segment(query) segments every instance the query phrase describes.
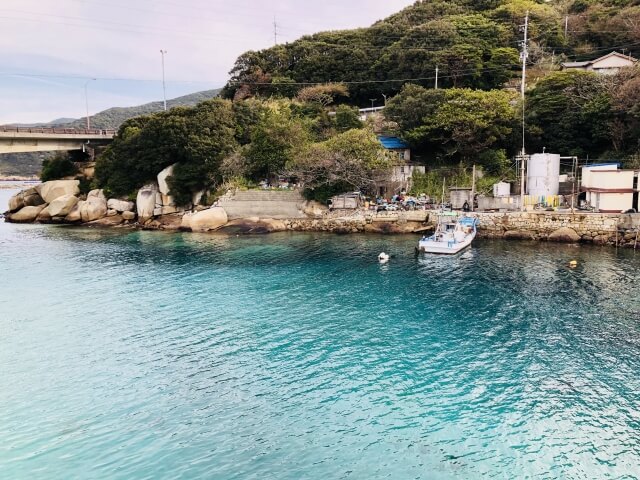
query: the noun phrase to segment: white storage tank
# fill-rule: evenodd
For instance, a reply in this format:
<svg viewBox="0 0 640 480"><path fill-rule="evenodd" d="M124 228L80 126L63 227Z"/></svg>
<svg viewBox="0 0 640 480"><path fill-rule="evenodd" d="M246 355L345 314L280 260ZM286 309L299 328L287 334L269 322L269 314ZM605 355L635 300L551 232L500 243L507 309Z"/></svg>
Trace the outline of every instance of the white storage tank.
<svg viewBox="0 0 640 480"><path fill-rule="evenodd" d="M498 197L506 197L510 196L511 190L511 184L506 182L500 182L493 185L493 196L497 198Z"/></svg>
<svg viewBox="0 0 640 480"><path fill-rule="evenodd" d="M529 160L527 172L527 189L528 195L537 196L558 195L559 189L560 154L541 153L543 154L532 154Z"/></svg>

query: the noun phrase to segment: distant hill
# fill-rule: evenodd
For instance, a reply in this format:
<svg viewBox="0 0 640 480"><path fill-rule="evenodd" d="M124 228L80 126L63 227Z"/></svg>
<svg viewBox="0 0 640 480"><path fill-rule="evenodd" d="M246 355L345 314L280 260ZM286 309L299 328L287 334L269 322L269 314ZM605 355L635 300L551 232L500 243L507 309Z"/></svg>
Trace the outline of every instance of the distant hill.
<svg viewBox="0 0 640 480"><path fill-rule="evenodd" d="M91 126L96 128L107 129L117 129L126 120L138 116L158 112L163 110L163 101L156 101L138 106L130 107L114 107L103 111L91 116ZM167 100L167 108L171 108L179 106L193 106L201 102L218 96L221 89L214 89L194 93L169 100ZM86 117L65 124L70 128L83 128L86 124Z"/></svg>
<svg viewBox="0 0 640 480"><path fill-rule="evenodd" d="M163 101L157 101L138 106L128 107L114 107L91 116L91 127L106 129L117 129L125 120L138 116L161 111L163 107ZM51 152L38 152L34 153L7 154L0 156L0 176L29 176L38 175L41 168L42 160L51 156ZM216 97L221 89L214 89L198 92L168 100L167 107L171 108L179 106L192 106L209 99ZM30 127L49 126L64 126L68 128L84 128L86 124L86 117L78 119L61 118L48 122L28 124L12 124L16 126Z"/></svg>
<svg viewBox="0 0 640 480"><path fill-rule="evenodd" d="M66 118L65 117L61 118L55 119L49 122L31 123L14 123L10 125L20 127L47 127L64 125L68 124L77 120L78 119L72 118Z"/></svg>

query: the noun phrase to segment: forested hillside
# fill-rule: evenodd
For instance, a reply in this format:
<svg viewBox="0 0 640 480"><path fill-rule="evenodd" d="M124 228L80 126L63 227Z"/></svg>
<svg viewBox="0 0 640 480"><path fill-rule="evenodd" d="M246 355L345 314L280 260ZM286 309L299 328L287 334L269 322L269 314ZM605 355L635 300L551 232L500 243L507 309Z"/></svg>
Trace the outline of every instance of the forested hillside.
<svg viewBox="0 0 640 480"><path fill-rule="evenodd" d="M590 0L546 1L518 0L436 0L421 1L367 28L319 33L261 51L249 51L240 56L230 74L231 78L221 94L227 98L243 98L258 93L272 93L293 96L302 83L349 82L352 104L368 106L372 97L382 104L382 94L392 95L398 92L406 81L429 87L434 85L436 67L439 67L439 86L444 87L468 87L476 89L500 88L510 77L516 76L519 68L519 43L522 38L521 28L527 11L530 15L529 31L530 47L528 62L536 74L557 68L561 61L595 58L614 49L635 55L640 54L640 0Z"/></svg>

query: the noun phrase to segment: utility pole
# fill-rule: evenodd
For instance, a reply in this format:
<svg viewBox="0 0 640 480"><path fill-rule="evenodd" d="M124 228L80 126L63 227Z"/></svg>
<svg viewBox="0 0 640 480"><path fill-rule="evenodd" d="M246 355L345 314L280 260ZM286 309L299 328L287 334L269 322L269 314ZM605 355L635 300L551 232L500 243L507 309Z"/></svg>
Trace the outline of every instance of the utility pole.
<svg viewBox="0 0 640 480"><path fill-rule="evenodd" d="M439 69L437 65L436 64L435 73L435 88L437 91L438 87L438 77Z"/></svg>
<svg viewBox="0 0 640 480"><path fill-rule="evenodd" d="M382 95L384 99L384 106L386 106L387 102L387 95L383 93L382 94Z"/></svg>
<svg viewBox="0 0 640 480"><path fill-rule="evenodd" d="M472 180L471 201L471 211L474 211L475 199L476 179L476 167L475 163L474 163L472 171Z"/></svg>
<svg viewBox="0 0 640 480"><path fill-rule="evenodd" d="M86 81L84 85L85 100L86 114L86 129L89 130L90 128L90 118L89 114L88 95L88 86L89 82L97 80L95 78L91 78Z"/></svg>
<svg viewBox="0 0 640 480"><path fill-rule="evenodd" d="M273 25L274 41L274 45L276 45L278 44L277 37L277 24L275 15L274 14L273 21Z"/></svg>
<svg viewBox="0 0 640 480"><path fill-rule="evenodd" d="M164 111L167 111L166 90L165 77L165 66L164 57L167 52L166 50L160 50L160 51L162 59L162 75L163 95L164 107Z"/></svg>
<svg viewBox="0 0 640 480"><path fill-rule="evenodd" d="M525 100L526 78L526 64L528 56L528 31L529 13L527 10L523 30L523 37L521 57L522 63L521 95L522 109L522 132L521 171L520 204L521 211L524 211L525 174L526 151L525 150Z"/></svg>
<svg viewBox="0 0 640 480"><path fill-rule="evenodd" d="M568 19L569 19L568 15L565 15L564 35L565 40L567 39L568 29Z"/></svg>
<svg viewBox="0 0 640 480"><path fill-rule="evenodd" d="M373 112L374 107L374 103L376 99L370 99L371 103L371 108Z"/></svg>

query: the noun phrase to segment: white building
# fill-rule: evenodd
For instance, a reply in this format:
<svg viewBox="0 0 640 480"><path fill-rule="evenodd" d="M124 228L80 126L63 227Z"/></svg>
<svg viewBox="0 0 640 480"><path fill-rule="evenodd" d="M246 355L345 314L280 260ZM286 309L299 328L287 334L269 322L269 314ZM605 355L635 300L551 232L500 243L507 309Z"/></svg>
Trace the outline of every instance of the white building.
<svg viewBox="0 0 640 480"><path fill-rule="evenodd" d="M581 191L586 192L586 202L598 212L609 213L618 213L633 209L639 212L638 185L638 171L632 170L620 170L618 164L595 164L582 167Z"/></svg>
<svg viewBox="0 0 640 480"><path fill-rule="evenodd" d="M618 73L621 68L632 67L637 64L638 60L630 56L624 55L617 52L612 52L595 60L576 62L566 62L561 64L562 70L574 70L591 71L596 73L609 75Z"/></svg>

